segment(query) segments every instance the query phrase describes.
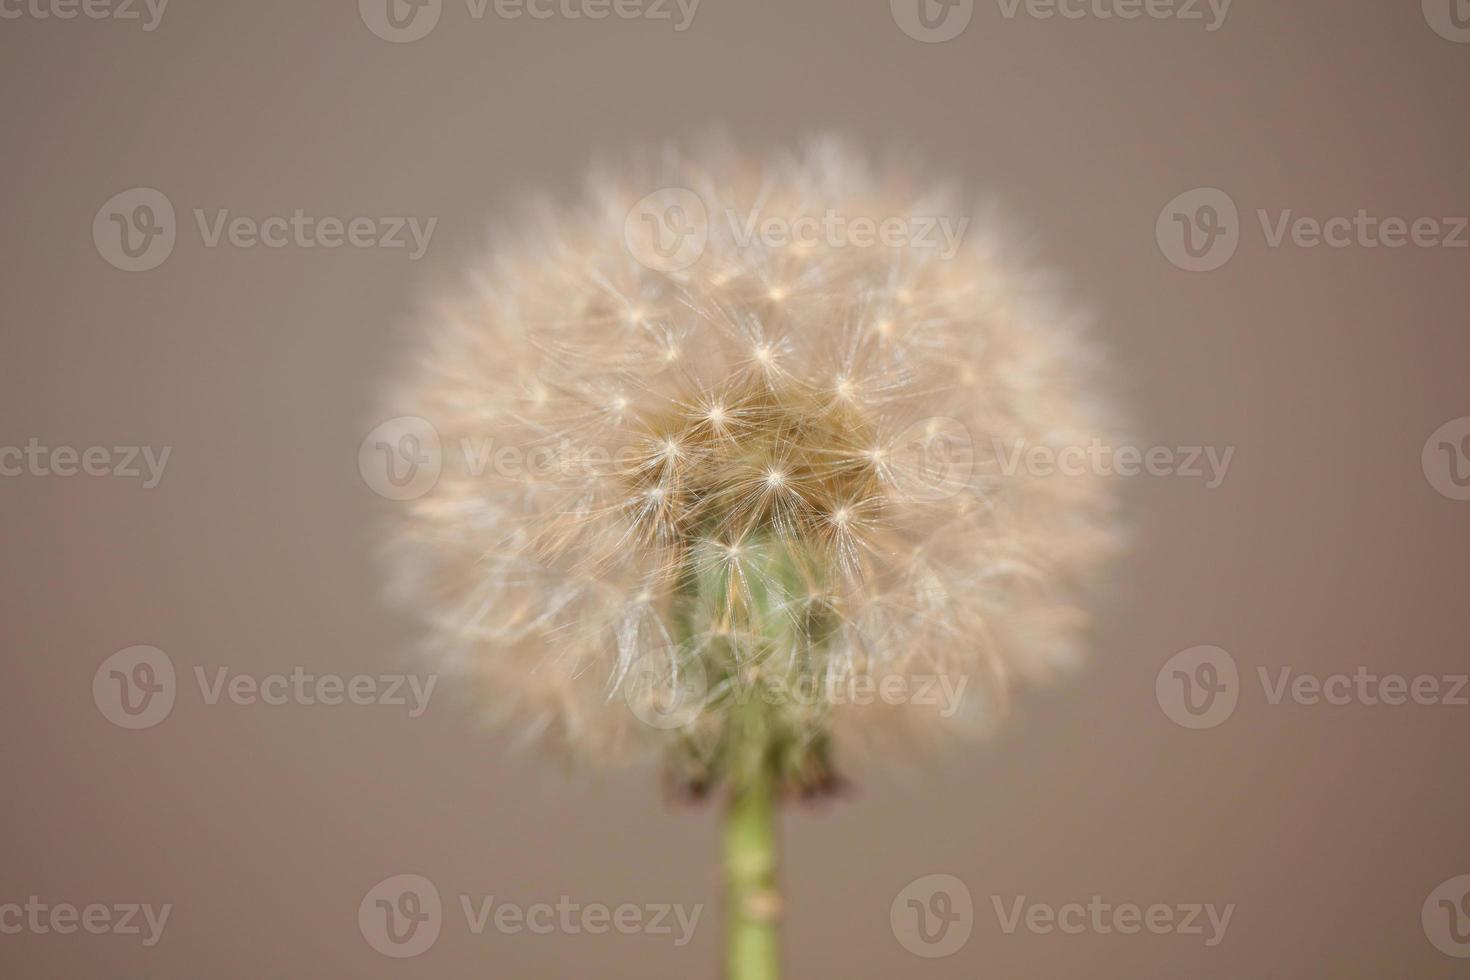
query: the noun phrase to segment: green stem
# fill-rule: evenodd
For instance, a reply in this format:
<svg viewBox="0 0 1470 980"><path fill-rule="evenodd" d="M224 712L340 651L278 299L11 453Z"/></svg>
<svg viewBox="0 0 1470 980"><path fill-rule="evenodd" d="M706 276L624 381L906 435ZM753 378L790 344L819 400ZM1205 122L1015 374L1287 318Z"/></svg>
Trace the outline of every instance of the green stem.
<svg viewBox="0 0 1470 980"><path fill-rule="evenodd" d="M775 786L768 753L762 745L752 764L735 767L731 775L731 792L724 838L728 920L726 980L779 980L778 931L780 899L776 881L777 858L775 840Z"/></svg>

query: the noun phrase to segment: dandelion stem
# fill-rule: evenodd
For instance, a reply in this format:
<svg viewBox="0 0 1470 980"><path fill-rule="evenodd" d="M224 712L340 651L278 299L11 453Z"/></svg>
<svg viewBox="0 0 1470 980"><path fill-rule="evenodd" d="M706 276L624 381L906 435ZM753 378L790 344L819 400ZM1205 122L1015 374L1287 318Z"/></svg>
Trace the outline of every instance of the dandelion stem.
<svg viewBox="0 0 1470 980"><path fill-rule="evenodd" d="M779 980L778 930L780 899L776 881L777 857L775 838L775 777L771 756L762 739L753 738L744 763L732 771L724 841L724 854L727 883L728 922L726 980Z"/></svg>

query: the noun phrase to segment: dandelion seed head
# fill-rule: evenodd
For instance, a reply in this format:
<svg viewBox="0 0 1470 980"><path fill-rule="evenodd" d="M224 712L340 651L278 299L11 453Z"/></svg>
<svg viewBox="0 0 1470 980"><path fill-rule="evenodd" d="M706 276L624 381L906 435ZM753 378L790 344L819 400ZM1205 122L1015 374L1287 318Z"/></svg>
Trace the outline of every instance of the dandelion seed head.
<svg viewBox="0 0 1470 980"><path fill-rule="evenodd" d="M1003 237L974 220L957 255L924 246L827 242L796 249L768 248L722 223L727 214L786 220L827 212L883 219L962 213L909 170L877 170L846 145L827 141L757 160L719 142L595 177L583 202L535 225L470 271L474 286L425 317L419 361L399 385L392 412L429 419L446 449L438 482L402 509L393 541L401 591L425 617L434 651L479 683L486 714L594 760L634 758L671 745L714 745L742 684L798 679L822 685L853 676L965 679L967 701L949 718L931 706L834 699L780 703L780 722L802 739L853 744L993 725L1013 688L1044 680L1074 659L1087 624L1083 590L1116 548L1112 488L1103 475L1037 475L1006 467L1003 453L1059 433L1110 435L1113 424L1082 322L1054 297L1050 280L1008 259ZM627 216L653 188L692 188L710 216L702 255L672 271L645 265L627 244ZM648 676L676 691L702 684L706 701L676 731L657 728L629 709ZM548 465L512 473L461 446L545 452Z"/></svg>

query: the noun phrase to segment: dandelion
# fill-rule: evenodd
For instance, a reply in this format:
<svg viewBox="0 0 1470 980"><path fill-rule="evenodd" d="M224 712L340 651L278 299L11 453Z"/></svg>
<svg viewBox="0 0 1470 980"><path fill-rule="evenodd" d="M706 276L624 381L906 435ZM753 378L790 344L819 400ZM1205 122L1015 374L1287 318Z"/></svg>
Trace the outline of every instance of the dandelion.
<svg viewBox="0 0 1470 980"><path fill-rule="evenodd" d="M838 783L835 758L867 757L875 747L989 729L1014 689L1073 663L1087 621L1079 596L1112 549L1111 493L1102 476L1042 475L1003 466L1006 447L1088 438L1111 424L1096 394L1096 366L1080 320L1055 302L1047 278L1024 267L990 228L969 227L963 249L949 255L912 234L859 243L857 220L910 233L959 210L904 169L875 169L844 144L821 140L801 152L754 160L719 142L596 177L581 209L551 211L473 270L472 286L427 322L421 363L403 382L395 408L431 421L447 450L435 489L406 505L397 537L406 592L432 622L431 639L444 657L481 685L487 714L599 764L660 755L676 790L727 798L728 975L736 980L777 976L777 900L773 818L779 800L830 793ZM791 248L749 231L838 214L852 220L852 234ZM686 206L651 215L646 242L635 216L652 188L679 188ZM938 678L965 698L942 712L921 702L915 678ZM542 466L506 466L467 447L509 448Z"/></svg>

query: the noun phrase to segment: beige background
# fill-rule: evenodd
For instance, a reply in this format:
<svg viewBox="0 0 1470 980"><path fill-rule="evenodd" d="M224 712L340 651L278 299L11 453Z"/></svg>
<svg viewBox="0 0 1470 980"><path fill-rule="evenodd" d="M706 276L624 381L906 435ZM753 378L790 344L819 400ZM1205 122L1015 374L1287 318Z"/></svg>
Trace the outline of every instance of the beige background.
<svg viewBox="0 0 1470 980"><path fill-rule="evenodd" d="M1419 465L1428 433L1470 410L1470 250L1267 247L1255 209L1314 215L1470 215L1470 47L1435 35L1416 3L1238 1L1215 33L1198 21L1005 18L994 0L981 0L960 37L934 46L909 39L879 0L703 1L689 31L652 21L472 20L457 0L423 41L391 45L369 33L351 2L174 2L155 32L124 21L0 19L0 119L6 152L0 262L0 444L173 446L164 482L24 476L0 479L3 544L0 901L174 903L161 944L117 936L0 935L0 973L11 977L712 977L719 943L712 812L665 806L650 773L584 780L481 732L448 690L416 721L394 708L204 705L191 670L383 672L410 666L415 624L381 602L374 528L387 507L359 478L355 456L419 295L455 271L528 189L572 190L592 154L725 123L738 137L782 141L834 127L872 148L911 147L978 190L990 190L1093 307L1150 440L1238 447L1223 487L1156 477L1128 482L1138 544L1117 570L1087 670L1066 685L1026 696L1000 738L906 773L861 773L855 799L784 823L791 977L1453 977L1468 968L1432 948L1420 925L1420 904L1441 881L1470 871L1467 707L1268 706L1256 667L1439 674L1466 670L1469 505L1434 492ZM358 934L357 903L378 880L406 870L430 876L451 904L462 893L513 901L702 902L709 906L689 947L654 936L470 936L454 908L435 947L413 961L382 958ZM411 264L400 251L205 248L192 225L192 209L440 217L428 258ZM1061 904L1098 894L1111 901L1236 903L1226 941L1206 950L1200 937L1002 934L990 896ZM114 651L143 642L168 651L184 681L173 715L153 729L127 732L103 719L90 697L92 673ZM1247 676L1239 709L1218 729L1187 732L1155 702L1154 677L1169 655L1202 642L1225 646ZM180 213L178 246L157 270L128 275L102 261L89 235L93 215L112 194L135 185L162 189ZM1155 218L1170 197L1200 185L1228 191L1246 226L1233 260L1205 275L1174 269L1154 241ZM937 871L960 876L976 899L975 933L951 958L914 958L890 930L889 902L912 879Z"/></svg>

